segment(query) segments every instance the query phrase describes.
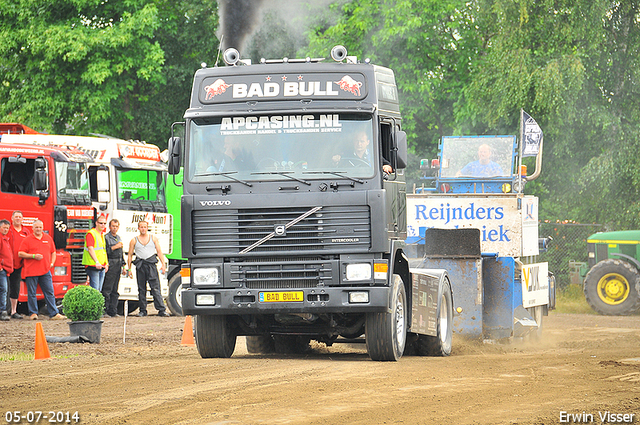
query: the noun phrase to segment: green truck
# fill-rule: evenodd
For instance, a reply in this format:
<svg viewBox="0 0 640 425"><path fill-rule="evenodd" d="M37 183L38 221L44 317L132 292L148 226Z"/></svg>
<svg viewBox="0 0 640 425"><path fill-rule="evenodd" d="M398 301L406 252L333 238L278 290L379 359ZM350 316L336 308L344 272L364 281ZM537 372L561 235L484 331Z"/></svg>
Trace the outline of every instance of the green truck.
<svg viewBox="0 0 640 425"><path fill-rule="evenodd" d="M181 279L180 272L181 264L185 261L182 256L181 237L181 208L180 201L182 194L182 170L178 175L170 176L167 180L167 186L166 191L167 197L167 209L173 217L172 240L176 241L173 246L173 250L170 254L166 255L169 265L167 273L168 285L168 294L166 302L170 310L174 315L179 316L183 315L181 301Z"/></svg>
<svg viewBox="0 0 640 425"><path fill-rule="evenodd" d="M584 291L587 302L597 312L604 315L628 315L637 312L640 307L640 230L601 232L591 235L587 240L588 248L588 263L581 263L579 268L580 276L584 278Z"/></svg>

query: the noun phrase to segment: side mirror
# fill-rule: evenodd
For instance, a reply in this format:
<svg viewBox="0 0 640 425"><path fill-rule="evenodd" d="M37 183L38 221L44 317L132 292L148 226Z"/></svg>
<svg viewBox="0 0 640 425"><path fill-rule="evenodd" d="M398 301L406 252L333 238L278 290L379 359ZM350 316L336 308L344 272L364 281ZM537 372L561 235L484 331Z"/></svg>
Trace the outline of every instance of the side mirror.
<svg viewBox="0 0 640 425"><path fill-rule="evenodd" d="M169 155L168 160L168 173L172 175L176 175L180 172L181 162L181 146L182 142L180 137L171 137L168 141L168 151Z"/></svg>
<svg viewBox="0 0 640 425"><path fill-rule="evenodd" d="M34 189L37 191L47 191L48 187L47 177L47 169L46 171L47 162L45 159L40 157L35 159Z"/></svg>
<svg viewBox="0 0 640 425"><path fill-rule="evenodd" d="M398 131L395 133L396 149L396 168L401 169L405 169L407 166L407 158L408 154L407 137L406 132L402 131Z"/></svg>
<svg viewBox="0 0 640 425"><path fill-rule="evenodd" d="M97 188L98 192L107 192L110 190L109 183L109 173L107 167L102 166L96 171Z"/></svg>
<svg viewBox="0 0 640 425"><path fill-rule="evenodd" d="M102 203L108 203L110 199L110 191L109 172L107 166L101 165L96 171L97 202Z"/></svg>
<svg viewBox="0 0 640 425"><path fill-rule="evenodd" d="M47 162L46 161L44 158L36 158L35 161L35 168L38 169L46 169Z"/></svg>
<svg viewBox="0 0 640 425"><path fill-rule="evenodd" d="M39 168L35 170L34 181L34 187L36 191L45 191L48 189L47 180L47 173L46 169L40 168Z"/></svg>

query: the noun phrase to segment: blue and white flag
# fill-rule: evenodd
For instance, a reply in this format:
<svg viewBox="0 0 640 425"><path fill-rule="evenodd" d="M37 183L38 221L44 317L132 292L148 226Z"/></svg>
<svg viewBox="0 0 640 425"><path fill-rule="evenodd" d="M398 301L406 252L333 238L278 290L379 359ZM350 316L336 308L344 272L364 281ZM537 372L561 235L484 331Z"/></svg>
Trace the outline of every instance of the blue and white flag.
<svg viewBox="0 0 640 425"><path fill-rule="evenodd" d="M530 115L523 111L522 112L522 123L523 121L522 129L523 133L521 138L523 145L522 157L537 156L543 141L543 133L540 127L534 119Z"/></svg>

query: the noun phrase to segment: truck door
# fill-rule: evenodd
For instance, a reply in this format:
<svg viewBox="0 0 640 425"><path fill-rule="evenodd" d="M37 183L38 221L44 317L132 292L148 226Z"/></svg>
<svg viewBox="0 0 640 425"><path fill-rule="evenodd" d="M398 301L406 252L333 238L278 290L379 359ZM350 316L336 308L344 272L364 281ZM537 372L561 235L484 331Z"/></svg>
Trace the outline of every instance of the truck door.
<svg viewBox="0 0 640 425"><path fill-rule="evenodd" d="M394 172L383 179L383 187L386 191L387 230L390 239L406 239L406 185L404 177L404 170L400 169L395 169L396 164L391 164L394 168ZM393 121L381 120L379 130L379 134L381 146L382 161L391 161L391 151L393 147L393 143L392 136L394 127Z"/></svg>

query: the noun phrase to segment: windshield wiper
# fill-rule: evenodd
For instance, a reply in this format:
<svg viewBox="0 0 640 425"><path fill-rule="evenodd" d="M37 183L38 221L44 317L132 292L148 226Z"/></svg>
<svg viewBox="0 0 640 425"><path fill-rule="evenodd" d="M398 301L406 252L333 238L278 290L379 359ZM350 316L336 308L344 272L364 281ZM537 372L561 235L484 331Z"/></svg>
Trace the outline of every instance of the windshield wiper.
<svg viewBox="0 0 640 425"><path fill-rule="evenodd" d="M307 172L303 172L303 174L329 174L345 178L354 182L361 183L359 184L364 184L365 182L364 180L355 178L347 175L344 175L345 171L309 171Z"/></svg>
<svg viewBox="0 0 640 425"><path fill-rule="evenodd" d="M250 174L255 175L281 175L288 178L304 184L307 185L311 185L311 183L305 180L301 179L295 177L290 175L293 171L272 171L270 172L255 172Z"/></svg>
<svg viewBox="0 0 640 425"><path fill-rule="evenodd" d="M147 211L148 210L155 212L166 212L166 207L164 207L160 201L156 201L147 199L131 199L136 202L137 202L141 210Z"/></svg>
<svg viewBox="0 0 640 425"><path fill-rule="evenodd" d="M150 200L154 209L154 212L157 212L166 213L167 211L166 205L163 204L162 201L158 200Z"/></svg>
<svg viewBox="0 0 640 425"><path fill-rule="evenodd" d="M249 187L250 187L254 186L250 183L233 177L229 175L231 174L235 174L238 172L236 171L229 171L227 172L211 172L205 173L195 174L195 176L213 176L222 175L232 180L243 184Z"/></svg>
<svg viewBox="0 0 640 425"><path fill-rule="evenodd" d="M69 205L86 205L90 204L89 195L80 194L80 195L72 193L67 193L59 190L59 198L63 201L69 202Z"/></svg>

